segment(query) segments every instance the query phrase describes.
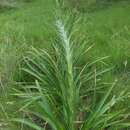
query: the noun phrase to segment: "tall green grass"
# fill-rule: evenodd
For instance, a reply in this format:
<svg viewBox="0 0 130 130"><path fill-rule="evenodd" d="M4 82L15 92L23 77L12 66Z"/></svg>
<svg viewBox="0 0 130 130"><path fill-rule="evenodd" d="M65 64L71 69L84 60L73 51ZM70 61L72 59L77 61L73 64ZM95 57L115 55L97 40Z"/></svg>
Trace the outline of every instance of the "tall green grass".
<svg viewBox="0 0 130 130"><path fill-rule="evenodd" d="M10 123L9 118L17 114L15 113L17 109L18 103L16 105L17 100L11 95L13 90L17 84L16 82L18 78L19 79L20 79L20 75L19 70L21 59L25 51L27 50L26 41L24 37L21 33L21 31L19 28L19 33L16 33L14 30L13 33L10 33L10 32L14 26L11 26L11 27L7 25L5 30L0 32L1 37L0 40L0 125L1 123L0 129L5 130L10 129L15 129L13 125L11 124ZM16 42L16 38L17 36L17 40Z"/></svg>
<svg viewBox="0 0 130 130"><path fill-rule="evenodd" d="M99 130L103 129L116 130L129 129L129 61L129 5L118 4L106 9L88 13L84 12L84 14L78 12L83 19L78 24L74 23L75 19L70 19L65 22L60 19L56 20L55 26L52 26L54 17L52 13L53 11L53 1L45 1L39 0L37 1L33 1L21 8L15 10L7 11L1 14L0 20L1 32L6 31L6 25L9 25L9 29L7 29L7 33L0 35L2 37L0 47L0 67L1 91L4 96L0 96L0 125L0 129L11 130L18 129L25 130L34 129L39 130L44 129L48 130L52 129L59 130L76 130L74 129L89 130L94 129ZM53 39L52 50L38 49L50 45L51 38ZM21 123L17 125L13 122L10 122L12 118L17 116L19 118L13 120ZM28 53L25 53L28 47L31 49ZM110 66L115 66L112 73L111 70ZM86 36L90 36L88 42ZM31 45L35 46L37 48L31 48ZM109 79L112 83L106 83ZM24 64L22 57L24 54ZM114 80L116 77L120 81ZM96 44L91 45L92 41ZM74 30L78 28L79 26L80 30ZM22 68L22 74L20 69L19 67ZM30 126L30 128L26 127L25 125ZM107 55L111 55L108 59ZM56 27L56 32L53 30ZM22 82L15 82L17 81L24 81Z"/></svg>
<svg viewBox="0 0 130 130"><path fill-rule="evenodd" d="M96 63L100 63L104 64L103 60L109 57L99 58L92 62L87 61L87 62L81 64L79 61L85 60L84 57L88 51L93 47L91 46L88 47L88 42L81 37L77 42L74 35L75 30L73 25L76 24L76 20L69 20L69 22L65 23L60 19L56 19L57 37L52 46L53 49L51 53L44 49L37 49L33 48L29 51L28 56L23 58L27 66L22 69L31 76L31 80L27 81L21 86L21 90L18 90L14 95L24 100L24 106L19 109L26 114L24 119L17 118L12 120L28 126L33 129L38 130L50 130L48 129L57 130L88 130L97 129L95 130L107 129L109 128L111 130L116 129L120 130L125 128L129 128L130 125L128 119L129 113L127 108L118 108L116 104L121 104L126 101L129 97L129 92L125 89L121 91L117 94L113 96L113 91L116 84L117 80L113 81L113 83L108 84L101 81L103 74L111 70L109 67L105 69L101 67L96 67Z"/></svg>

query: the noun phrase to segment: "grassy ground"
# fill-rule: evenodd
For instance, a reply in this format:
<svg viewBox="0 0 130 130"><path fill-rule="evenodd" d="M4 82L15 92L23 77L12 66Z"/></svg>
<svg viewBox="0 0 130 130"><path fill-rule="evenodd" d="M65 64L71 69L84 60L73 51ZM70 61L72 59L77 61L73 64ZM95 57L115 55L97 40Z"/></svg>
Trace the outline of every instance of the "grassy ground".
<svg viewBox="0 0 130 130"><path fill-rule="evenodd" d="M18 7L13 9L7 9L1 10L0 15L0 45L2 49L0 51L1 55L0 68L0 76L3 75L9 78L4 82L10 82L10 77L14 77L10 74L15 70L17 66L17 62L21 57L26 49L29 49L32 45L38 48L43 47L48 47L50 44L52 39L55 38L55 34L53 26L55 17L54 16L54 5L53 0L33 0L30 2L26 3L20 3ZM105 65L109 67L114 66L113 71L108 74L104 75L104 80L110 81L116 78L119 79L117 91L121 91L118 88L123 89L123 87L130 87L129 85L130 57L130 18L129 14L130 10L130 4L123 2L119 2L118 4L114 4L108 7L96 10L88 13L86 12L80 12L79 14L82 20L79 24L81 31L79 35L83 35L90 40L90 44L94 44L93 48L86 58L86 60L93 59L104 56L110 56L106 62L108 63ZM11 104L16 104L14 98L9 100L9 96L3 101L2 95L0 99L4 104L6 111L10 113L15 110L16 112L17 108L12 107ZM0 111L0 119L7 118L5 113L1 106L2 111ZM5 90L6 89L11 86L7 83ZM9 89L6 93L11 93ZM1 130L5 129L0 127Z"/></svg>

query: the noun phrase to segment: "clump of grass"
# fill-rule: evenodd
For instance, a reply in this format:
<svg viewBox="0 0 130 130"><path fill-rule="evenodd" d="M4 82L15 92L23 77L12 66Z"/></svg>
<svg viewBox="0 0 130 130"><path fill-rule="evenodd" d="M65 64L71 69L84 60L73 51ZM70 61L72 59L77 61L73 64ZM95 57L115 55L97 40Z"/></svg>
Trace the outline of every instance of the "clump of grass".
<svg viewBox="0 0 130 130"><path fill-rule="evenodd" d="M127 120L129 116L127 109L120 109L116 108L116 105L121 103L130 96L126 89L122 91L118 94L114 96L112 93L117 81L116 80L111 84L101 83L101 76L106 72L110 70L110 68L102 70L96 67L96 63L102 62L108 57L99 58L92 62L83 63L79 65L79 61L81 61L84 56L93 46L87 47L87 41L83 39L77 43L74 39L74 31L72 31L76 20L70 21L69 20L69 24L65 23L61 19L57 19L56 22L57 34L57 38L52 46L54 50L51 53L44 49L38 49L32 48L27 57L24 58L27 67L22 69L29 74L32 78L31 82L27 80L22 87L21 85L21 90L13 95L18 96L24 99L24 106L20 110L24 112L26 116L24 119L13 119L13 121L19 122L32 128L36 130L50 130L48 129L57 130L89 130L94 129L98 130L105 129L117 129L128 128L130 125Z"/></svg>
<svg viewBox="0 0 130 130"><path fill-rule="evenodd" d="M0 34L0 102L0 115L1 119L0 120L0 125L1 123L0 129L5 130L10 129L15 129L14 126L11 125L9 121L9 117L15 115L16 115L16 111L18 104L16 100L11 94L12 90L13 89L14 89L17 83L16 84L16 79L20 79L19 66L20 68L21 59L25 51L27 50L26 41L22 33L23 33L21 29L15 26L15 30L11 30L13 29L14 25L6 23L4 31L1 31ZM14 33L11 33L11 31L12 31ZM17 32L15 31L18 30ZM17 41L16 39L17 36Z"/></svg>
<svg viewBox="0 0 130 130"><path fill-rule="evenodd" d="M0 33L1 36L0 41L1 42L0 47L0 78L1 86L7 86L13 82L14 82L14 78L19 65L19 63L23 54L23 52L25 52L27 50L26 41L24 37L21 33L21 31L19 28L19 32L16 33L14 30L12 34L11 32L10 34L11 28L12 30L11 25L7 25L5 31ZM17 41L16 39L17 36ZM19 42L19 46L18 44ZM22 42L22 46L21 44Z"/></svg>

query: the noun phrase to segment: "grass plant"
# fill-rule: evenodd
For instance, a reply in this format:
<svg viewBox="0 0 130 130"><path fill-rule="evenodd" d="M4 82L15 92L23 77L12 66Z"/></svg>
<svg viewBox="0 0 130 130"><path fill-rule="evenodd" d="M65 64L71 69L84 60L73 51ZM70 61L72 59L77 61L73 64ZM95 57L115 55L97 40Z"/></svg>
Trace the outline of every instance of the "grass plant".
<svg viewBox="0 0 130 130"><path fill-rule="evenodd" d="M62 13L55 18L54 13L54 0L39 0L35 1L31 0L20 0L19 8L16 8L0 10L0 91L0 129L5 130L86 130L129 130L130 126L129 119L130 119L129 112L130 103L129 102L130 83L129 76L129 68L130 64L129 55L129 27L129 11L130 9L129 2L110 2L113 4L106 8L95 8L89 11L82 9L82 5L85 6L85 1L79 1L78 7L71 10L77 13L81 20L77 19L68 7L62 8ZM73 5L70 4L69 7Z"/></svg>
<svg viewBox="0 0 130 130"><path fill-rule="evenodd" d="M52 45L53 49L51 53L44 49L38 49L32 48L32 51L29 52L27 57L24 57L24 60L27 66L22 69L26 72L32 77L31 83L30 81L26 81L25 85L22 86L22 90L15 94L13 94L25 100L24 106L19 110L25 112L26 118L22 119L14 119L12 120L26 125L36 130L50 130L48 129L57 130L90 130L97 129L95 130L108 129L121 129L128 128L130 125L128 120L129 114L126 109L120 109L116 108L116 104L122 104L125 100L129 98L129 93L126 88L116 95L112 94L117 81L116 79L112 84L107 84L102 83L101 78L104 73L110 71L111 68L102 69L96 68L96 64L101 62L108 57L99 58L93 62L89 62L83 63L79 65L79 61L81 61L84 56L93 46L88 47L87 41L83 39L78 41L74 40L74 34L75 30L73 25L76 24L76 20L69 19L69 22L65 23L59 17L56 21L57 38Z"/></svg>

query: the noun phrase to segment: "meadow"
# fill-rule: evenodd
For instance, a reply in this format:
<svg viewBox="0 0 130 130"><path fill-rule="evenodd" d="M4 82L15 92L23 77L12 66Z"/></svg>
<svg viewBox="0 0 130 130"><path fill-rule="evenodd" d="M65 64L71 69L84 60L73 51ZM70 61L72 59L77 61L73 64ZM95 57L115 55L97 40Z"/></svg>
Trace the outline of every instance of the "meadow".
<svg viewBox="0 0 130 130"><path fill-rule="evenodd" d="M91 2L83 0L76 1L76 0L69 1L65 0L60 2L52 0L18 0L13 6L5 5L0 6L0 130L82 130L130 130L130 78L130 31L130 18L129 14L130 8L130 2L127 0L112 1L94 4L95 1Z"/></svg>

